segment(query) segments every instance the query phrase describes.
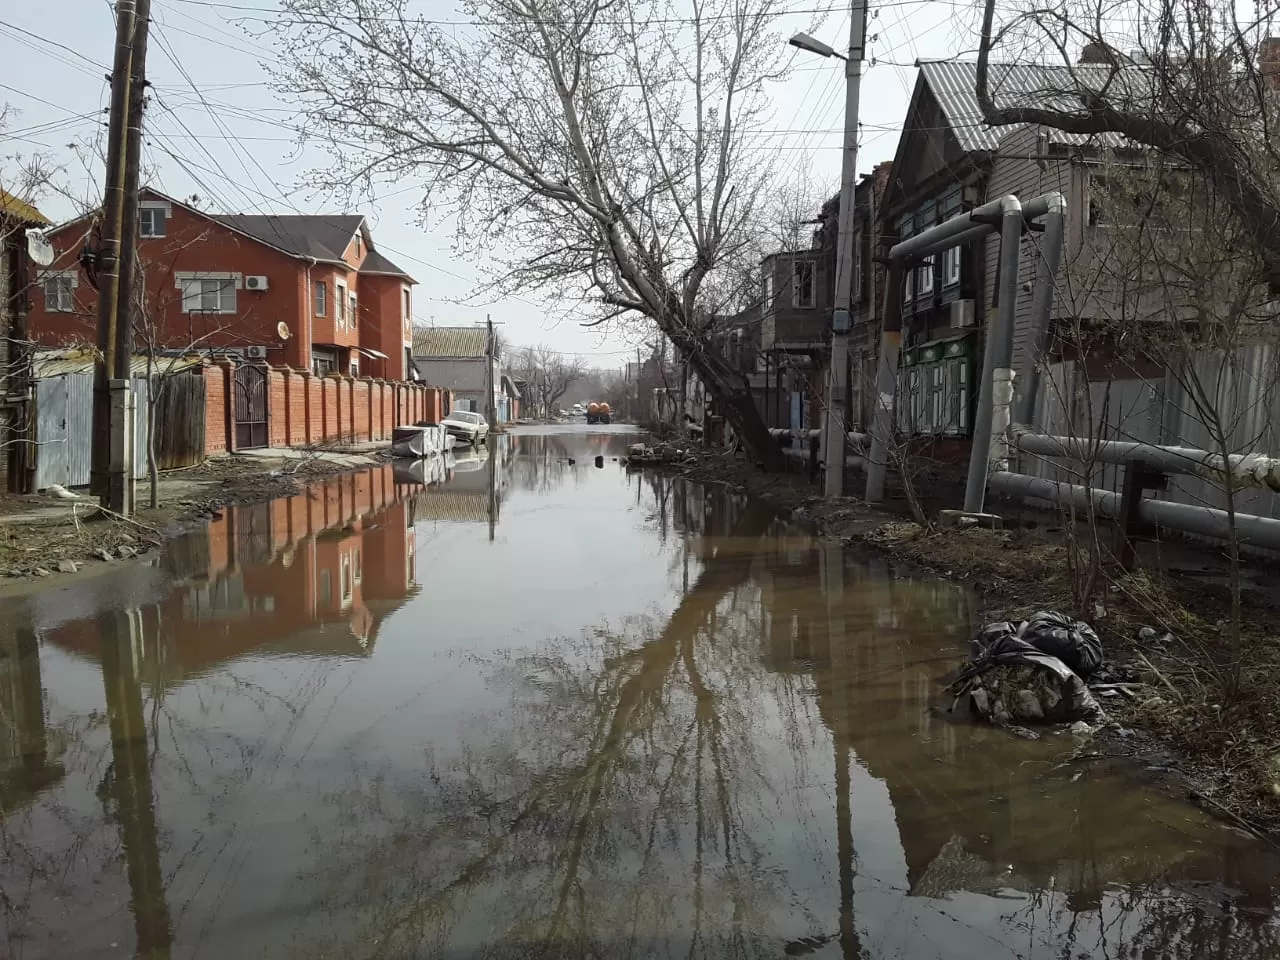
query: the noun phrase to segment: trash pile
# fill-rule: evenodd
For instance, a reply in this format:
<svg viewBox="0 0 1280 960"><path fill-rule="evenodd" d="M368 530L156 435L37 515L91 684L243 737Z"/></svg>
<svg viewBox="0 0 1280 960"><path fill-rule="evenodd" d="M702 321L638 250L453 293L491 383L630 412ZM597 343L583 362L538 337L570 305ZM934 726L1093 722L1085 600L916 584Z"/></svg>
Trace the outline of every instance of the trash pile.
<svg viewBox="0 0 1280 960"><path fill-rule="evenodd" d="M624 462L637 465L650 464L671 464L685 460L688 456L688 452L685 448L669 442L662 441L652 445L641 443L632 444L628 448Z"/></svg>
<svg viewBox="0 0 1280 960"><path fill-rule="evenodd" d="M973 654L951 687L958 705L966 701L973 711L996 725L1007 726L1018 723L1098 722L1105 718L1103 710L1085 681L1102 667L1102 644L1092 626L1054 611L1041 611L1022 623L1004 621L987 624L973 640Z"/></svg>

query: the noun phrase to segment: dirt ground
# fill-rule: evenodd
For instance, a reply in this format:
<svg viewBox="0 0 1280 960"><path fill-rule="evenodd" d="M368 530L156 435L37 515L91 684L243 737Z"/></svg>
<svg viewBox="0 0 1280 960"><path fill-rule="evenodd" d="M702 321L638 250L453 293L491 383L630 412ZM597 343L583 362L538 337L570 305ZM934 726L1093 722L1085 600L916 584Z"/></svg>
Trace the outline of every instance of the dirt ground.
<svg viewBox="0 0 1280 960"><path fill-rule="evenodd" d="M376 461L368 456L324 453L298 458L252 455L232 455L212 458L197 466L163 473L158 484L159 506L150 508L150 483L141 480L136 487L139 506L134 517L126 520L99 510L96 498L82 492L74 499L64 499L48 493L0 496L0 592L7 594L45 587L49 578L91 572L93 568L143 555L196 523L214 516L226 505L258 501L295 493L308 481L372 465Z"/></svg>
<svg viewBox="0 0 1280 960"><path fill-rule="evenodd" d="M1102 702L1112 722L1098 734L1096 748L1105 756L1127 756L1210 812L1269 843L1280 846L1280 666L1280 606L1273 591L1256 586L1280 581L1273 566L1247 569L1239 632L1232 628L1229 583L1220 548L1182 544L1166 545L1158 556L1141 550L1138 570L1126 573L1109 556L1111 529L1099 530L1101 561L1092 563L1079 538L1073 543L1051 516L1035 530L1024 528L1025 509L999 505L990 508L1018 518L1016 529L924 528L910 521L905 497L892 487L883 509L872 509L852 497L827 502L804 473L766 474L740 458L719 452L696 451L687 461L666 467L696 480L725 483L764 500L828 537L888 554L933 575L966 583L978 598L982 621L1021 619L1040 609L1055 609L1091 623L1104 641L1110 680L1134 681L1133 696L1116 692ZM960 503L959 493L937 478L920 484L927 514Z"/></svg>

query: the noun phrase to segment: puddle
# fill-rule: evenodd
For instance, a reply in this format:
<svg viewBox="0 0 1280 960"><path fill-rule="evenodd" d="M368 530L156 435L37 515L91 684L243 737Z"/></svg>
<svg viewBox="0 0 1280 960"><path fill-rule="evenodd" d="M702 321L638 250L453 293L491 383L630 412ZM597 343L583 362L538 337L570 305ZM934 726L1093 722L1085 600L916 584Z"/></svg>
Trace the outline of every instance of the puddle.
<svg viewBox="0 0 1280 960"><path fill-rule="evenodd" d="M324 483L296 498L227 510L222 520L173 546L160 561L0 605L0 954L16 958L199 957L1043 957L1267 957L1280 955L1273 913L1276 860L1200 814L1121 775L1058 765L1074 747L1065 737L1027 743L984 728L952 725L929 710L938 678L960 661L973 614L968 596L950 583L914 580L821 543L750 502L676 479L628 472L615 460L633 435L576 429L514 433L470 462L408 476L389 467Z"/></svg>

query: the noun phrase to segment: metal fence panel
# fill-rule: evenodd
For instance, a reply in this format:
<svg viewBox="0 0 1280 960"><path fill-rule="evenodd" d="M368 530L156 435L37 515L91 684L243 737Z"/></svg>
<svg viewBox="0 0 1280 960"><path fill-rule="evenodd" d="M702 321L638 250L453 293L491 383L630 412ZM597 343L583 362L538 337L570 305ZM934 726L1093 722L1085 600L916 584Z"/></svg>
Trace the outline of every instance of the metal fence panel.
<svg viewBox="0 0 1280 960"><path fill-rule="evenodd" d="M68 486L68 455L71 444L67 443L66 386L62 378L37 381L35 385L35 435L36 445L32 459L35 464L33 486L37 491L55 483Z"/></svg>
<svg viewBox="0 0 1280 960"><path fill-rule="evenodd" d="M1047 365L1037 398L1038 424L1045 433L1092 439L1126 440L1192 447L1221 453L1224 438L1227 454L1258 453L1280 456L1280 392L1276 350L1270 344L1255 344L1228 352L1207 350L1194 361L1189 377L1174 375L1085 383L1075 363L1069 361ZM1212 479L1182 475L1170 478L1170 488L1158 497L1187 504L1226 508L1225 489ZM1280 496L1266 488L1252 487L1234 492L1236 511L1280 519ZM1021 465L1024 472L1056 481L1082 483L1080 464L1030 457ZM1119 492L1123 481L1122 465L1094 464L1092 486Z"/></svg>
<svg viewBox="0 0 1280 960"><path fill-rule="evenodd" d="M135 479L146 479L149 475L148 463L149 425L148 407L150 393L148 380L144 378L134 378L131 383L134 405L134 468L133 475Z"/></svg>
<svg viewBox="0 0 1280 960"><path fill-rule="evenodd" d="M75 374L60 378L65 384L67 400L66 407L67 411L68 467L68 486L85 486L90 484L92 461L93 423L93 376L89 374Z"/></svg>

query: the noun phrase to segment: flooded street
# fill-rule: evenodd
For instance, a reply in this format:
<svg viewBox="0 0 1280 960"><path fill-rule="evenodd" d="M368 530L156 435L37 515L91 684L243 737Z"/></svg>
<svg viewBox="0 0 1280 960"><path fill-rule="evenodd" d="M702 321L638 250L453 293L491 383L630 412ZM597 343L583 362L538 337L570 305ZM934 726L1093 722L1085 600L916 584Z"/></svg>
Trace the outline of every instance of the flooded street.
<svg viewBox="0 0 1280 960"><path fill-rule="evenodd" d="M1259 958L1280 956L1280 933L1272 917L1279 871L1272 855L1126 774L1064 761L1076 748L1066 735L1029 743L986 728L954 725L932 711L940 677L960 663L976 615L962 587L904 576L888 563L841 552L747 500L675 478L628 472L615 459L635 435L580 425L518 430L444 468L378 469L321 483L299 497L228 510L207 529L172 544L160 560L0 602L0 957L29 958L457 958L472 957Z"/></svg>

